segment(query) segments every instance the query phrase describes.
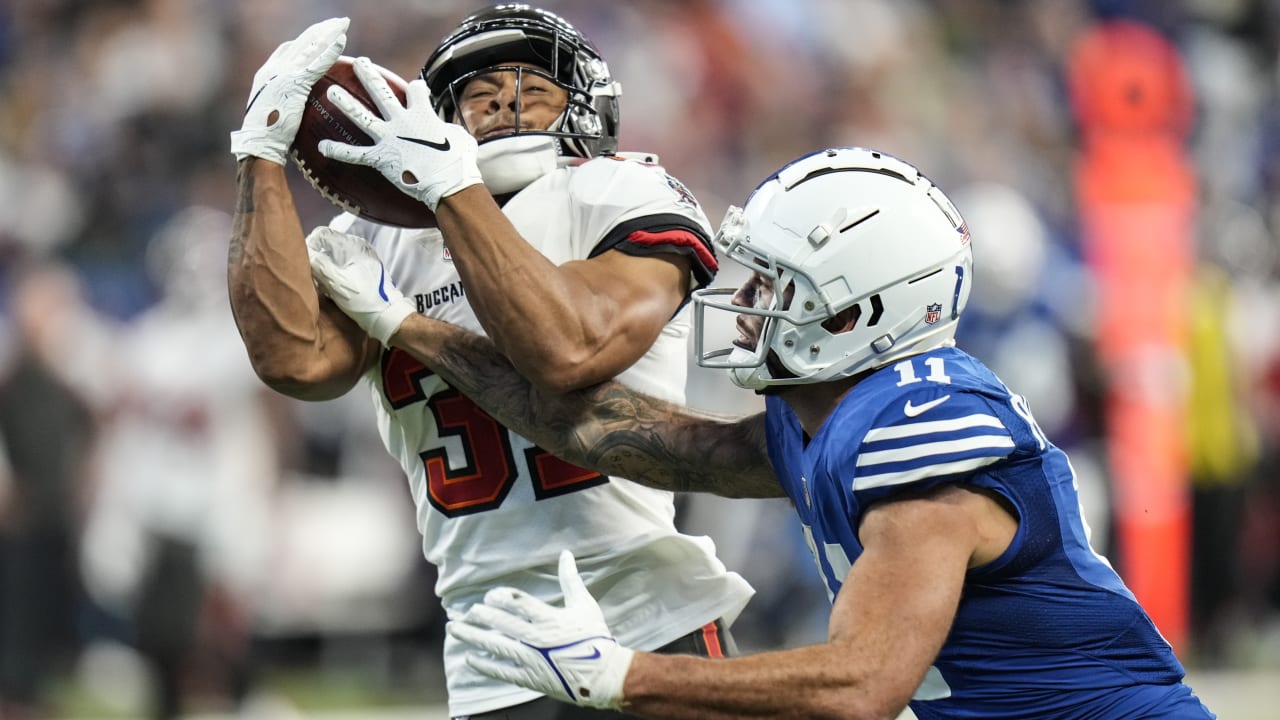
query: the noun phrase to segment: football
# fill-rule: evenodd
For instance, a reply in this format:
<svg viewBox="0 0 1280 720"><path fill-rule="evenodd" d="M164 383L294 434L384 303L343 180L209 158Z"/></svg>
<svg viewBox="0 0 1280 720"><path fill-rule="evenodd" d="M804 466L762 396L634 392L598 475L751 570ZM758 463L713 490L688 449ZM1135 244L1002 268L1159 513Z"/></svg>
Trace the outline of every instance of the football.
<svg viewBox="0 0 1280 720"><path fill-rule="evenodd" d="M377 108L355 74L352 57L342 56L312 88L297 135L290 149L291 158L309 183L327 199L344 210L378 223L411 228L434 227L436 223L433 213L425 204L405 194L373 168L333 160L321 154L318 147L320 141L327 139L354 145L373 145L371 138L355 126L326 96L330 85L338 84L376 113ZM405 101L407 82L386 68L379 68L402 103Z"/></svg>

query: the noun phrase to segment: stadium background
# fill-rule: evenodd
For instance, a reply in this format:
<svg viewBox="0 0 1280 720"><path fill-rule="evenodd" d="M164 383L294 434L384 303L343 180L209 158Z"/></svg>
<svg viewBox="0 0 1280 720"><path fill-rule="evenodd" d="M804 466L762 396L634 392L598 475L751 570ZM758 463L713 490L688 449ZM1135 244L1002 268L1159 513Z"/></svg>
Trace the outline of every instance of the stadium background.
<svg viewBox="0 0 1280 720"><path fill-rule="evenodd" d="M825 145L867 145L920 165L964 211L974 238L980 282L959 339L1026 396L1049 437L1073 454L1097 547L1146 588L1202 692L1222 718L1270 717L1280 705L1280 230L1280 4L1272 0L639 0L635 2L546 1L597 43L623 86L623 149L653 151L698 197L714 222L782 162ZM205 593L182 683L191 714L229 714L237 691L249 717L441 716L440 616L399 470L380 448L362 389L335 403L298 403L267 394L246 371L221 290L235 167L226 150L254 70L276 45L322 17L350 15L349 48L411 78L435 42L478 3L447 0L12 0L0 9L0 375L10 375L28 343L40 344L57 393L11 382L0 386L0 405L19 417L0 467L0 677L40 689L42 717L144 717L152 681L132 619L153 588ZM715 539L724 559L759 590L734 632L747 651L821 639L828 605L786 505L683 498L680 522ZM1151 491L1172 507L1158 528L1132 522L1126 452L1173 481ZM1107 115L1108 73L1137 63L1151 115ZM690 401L721 412L749 412L757 400L694 367ZM296 189L305 226L325 222L333 209L302 183ZM1092 56L1083 48L1118 22L1136 33ZM1148 339L1132 368L1115 327ZM86 425L72 433L58 408L87 407ZM1130 248L1138 267L1109 266L1107 247ZM1124 413L1128 385L1143 388L1136 415ZM178 547L191 557L148 565Z"/></svg>

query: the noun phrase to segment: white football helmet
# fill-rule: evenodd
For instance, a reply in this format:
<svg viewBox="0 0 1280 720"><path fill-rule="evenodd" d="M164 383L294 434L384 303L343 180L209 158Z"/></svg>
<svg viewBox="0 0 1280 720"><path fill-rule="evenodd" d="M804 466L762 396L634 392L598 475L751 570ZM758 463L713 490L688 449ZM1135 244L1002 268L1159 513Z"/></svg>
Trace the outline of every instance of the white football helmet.
<svg viewBox="0 0 1280 720"><path fill-rule="evenodd" d="M716 237L716 249L729 258L771 279L775 290L770 308L742 307L731 302L735 289L715 288L695 292L695 352L702 367L730 369L734 384L750 389L828 381L879 367L903 357L954 342L954 332L971 289L972 255L968 229L956 208L936 186L913 166L891 156L864 148L833 148L807 155L785 166L755 189L743 209L731 206ZM706 348L707 308L765 317L756 348ZM822 326L824 321L856 305L854 328L834 335ZM795 288L787 303L785 290Z"/></svg>

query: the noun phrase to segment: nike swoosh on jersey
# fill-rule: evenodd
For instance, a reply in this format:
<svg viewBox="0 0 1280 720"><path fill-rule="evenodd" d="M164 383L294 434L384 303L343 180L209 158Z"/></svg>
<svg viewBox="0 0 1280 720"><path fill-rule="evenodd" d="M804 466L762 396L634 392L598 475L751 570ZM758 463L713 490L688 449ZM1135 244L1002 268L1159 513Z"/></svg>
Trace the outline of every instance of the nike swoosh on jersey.
<svg viewBox="0 0 1280 720"><path fill-rule="evenodd" d="M449 150L451 146L447 137L441 142L435 142L422 139L403 136L398 136L396 138L409 142L425 146L436 150L445 151Z"/></svg>
<svg viewBox="0 0 1280 720"><path fill-rule="evenodd" d="M385 266L381 268L381 272L378 289L378 293L383 300L389 302L389 298L384 288L385 286Z"/></svg>
<svg viewBox="0 0 1280 720"><path fill-rule="evenodd" d="M905 405L903 411L907 417L916 417L927 411L944 403L950 398L950 394L926 403L916 406L909 399Z"/></svg>

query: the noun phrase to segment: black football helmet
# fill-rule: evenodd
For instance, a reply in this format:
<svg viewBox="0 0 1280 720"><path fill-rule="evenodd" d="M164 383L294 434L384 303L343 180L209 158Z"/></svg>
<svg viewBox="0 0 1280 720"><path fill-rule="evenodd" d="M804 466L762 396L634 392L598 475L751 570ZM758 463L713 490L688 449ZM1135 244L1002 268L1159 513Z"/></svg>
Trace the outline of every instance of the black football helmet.
<svg viewBox="0 0 1280 720"><path fill-rule="evenodd" d="M618 145L620 85L612 79L606 64L592 43L564 19L553 13L521 3L506 3L492 6L469 15L443 40L424 65L421 75L430 89L433 105L446 122L454 119L458 94L471 78L504 67L504 63L527 62L543 71L525 69L521 72L536 72L569 92L568 105L563 116L547 131L522 131L524 135L549 135L559 139L564 154L588 158L616 153Z"/></svg>

